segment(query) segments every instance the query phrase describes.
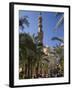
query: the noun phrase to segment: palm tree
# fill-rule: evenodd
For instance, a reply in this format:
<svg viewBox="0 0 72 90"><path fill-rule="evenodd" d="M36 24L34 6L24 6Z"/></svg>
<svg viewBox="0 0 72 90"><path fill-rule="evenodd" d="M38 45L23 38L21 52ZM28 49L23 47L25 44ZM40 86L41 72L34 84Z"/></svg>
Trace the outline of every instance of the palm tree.
<svg viewBox="0 0 72 90"><path fill-rule="evenodd" d="M64 72L64 46L62 45L63 46L59 45L55 47L54 47L53 51L49 53L52 53L56 59L56 63L57 61L56 65L57 65L58 69L59 70L56 70L57 68L55 69L57 72L56 74L60 73L59 74L58 76L63 76ZM56 67L57 66L55 66L55 67Z"/></svg>
<svg viewBox="0 0 72 90"><path fill-rule="evenodd" d="M52 40L56 40L61 42L62 43L58 45L54 48L55 52L53 53L59 55L60 59L59 61L62 62L60 61L64 59L64 42L63 38L55 37L53 37Z"/></svg>
<svg viewBox="0 0 72 90"><path fill-rule="evenodd" d="M60 73L63 77L64 69L64 46L59 46L55 48L55 52L56 52L59 58L58 62L59 62L60 69Z"/></svg>
<svg viewBox="0 0 72 90"><path fill-rule="evenodd" d="M33 77L31 76L31 66L33 66L32 64L34 64L37 61L35 60L36 59L35 53L36 53L36 46L32 39L31 36L28 34L27 33L20 34L19 48L20 48L20 53L19 53L20 55L19 56L20 56L20 64L21 62L27 65L26 66L27 68L26 68L27 72L26 72L27 74L26 74L27 78ZM22 61L23 61L23 62Z"/></svg>
<svg viewBox="0 0 72 90"><path fill-rule="evenodd" d="M26 48L23 45L24 45L24 40L22 40L22 37L24 39L23 35L24 36L24 34L19 33L19 66L22 68L22 76L20 72L20 75L21 77L20 78L24 78L24 65L25 65L25 63L27 63ZM19 18L19 28L21 28L22 32L23 33L23 30L24 30L26 24L26 26L29 27L29 21L28 21L28 16L24 16ZM26 67L28 66L26 65ZM20 30L20 29L19 29Z"/></svg>
<svg viewBox="0 0 72 90"><path fill-rule="evenodd" d="M57 61L59 61L59 65L60 65L62 69L61 68L62 74L63 76L64 68L64 39L60 37L54 36L56 37L52 37L51 40L54 40L52 41L56 40L60 42L60 44L55 47L54 48L54 52L52 52L56 57L56 58L60 59ZM56 13L56 18L59 17L55 27L54 26L54 30L58 30L58 27L59 29L61 25L62 27L64 20L64 14L62 13Z"/></svg>

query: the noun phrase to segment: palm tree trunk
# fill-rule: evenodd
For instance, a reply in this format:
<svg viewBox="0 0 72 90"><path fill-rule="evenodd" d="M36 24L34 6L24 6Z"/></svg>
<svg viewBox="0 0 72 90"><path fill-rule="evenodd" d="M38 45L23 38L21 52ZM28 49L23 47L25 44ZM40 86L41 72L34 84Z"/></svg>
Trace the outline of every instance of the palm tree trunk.
<svg viewBox="0 0 72 90"><path fill-rule="evenodd" d="M39 67L39 62L37 63L36 72L36 76L38 79L38 75Z"/></svg>
<svg viewBox="0 0 72 90"><path fill-rule="evenodd" d="M29 65L25 64L25 78L29 77L28 76L28 66Z"/></svg>
<svg viewBox="0 0 72 90"><path fill-rule="evenodd" d="M31 60L32 59L28 58L28 78L31 78Z"/></svg>

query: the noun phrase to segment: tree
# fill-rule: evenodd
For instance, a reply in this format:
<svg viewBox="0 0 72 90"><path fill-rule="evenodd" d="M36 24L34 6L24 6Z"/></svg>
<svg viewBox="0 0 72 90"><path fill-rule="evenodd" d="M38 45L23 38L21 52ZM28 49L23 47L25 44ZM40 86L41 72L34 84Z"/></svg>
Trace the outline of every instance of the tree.
<svg viewBox="0 0 72 90"><path fill-rule="evenodd" d="M61 73L63 77L64 69L64 39L60 37L55 36L57 37L52 37L51 41L52 40L56 40L60 42L61 43L54 48L54 53L53 53L58 59L59 64L61 72L60 70L60 75ZM54 26L54 30L58 30L58 27L59 29L61 25L62 26L64 22L64 14L62 13L56 13L56 19L58 16L58 20L55 27Z"/></svg>
<svg viewBox="0 0 72 90"><path fill-rule="evenodd" d="M54 54L54 57L56 57L57 64L58 65L54 67L57 67L55 69L56 73L55 74L59 76L63 76L64 74L64 46L62 45L63 46L59 45L55 47L54 46L54 51L50 53Z"/></svg>
<svg viewBox="0 0 72 90"><path fill-rule="evenodd" d="M30 35L26 33L22 33L24 34L20 34L19 46L20 50L19 57L20 55L20 65L22 61L22 64L25 64L26 65L25 69L27 70L25 77L26 75L28 79L29 78L31 77L31 66L33 66L32 63L33 65L36 61L36 55L35 57L36 51L36 46L32 39Z"/></svg>
<svg viewBox="0 0 72 90"><path fill-rule="evenodd" d="M27 64L27 58L26 53L27 49L23 46L25 45L24 40L24 35L26 36L26 34L24 34L23 33L23 31L25 27L25 24L28 28L29 26L28 16L22 16L24 17L20 17L19 20L19 31L21 27L22 33L20 32L19 33L19 65L22 69L22 76L20 72L20 75L21 77L19 78L24 78L24 65L25 65L26 68L28 66L26 65L25 64L26 62ZM25 37L25 39L26 39L26 38Z"/></svg>

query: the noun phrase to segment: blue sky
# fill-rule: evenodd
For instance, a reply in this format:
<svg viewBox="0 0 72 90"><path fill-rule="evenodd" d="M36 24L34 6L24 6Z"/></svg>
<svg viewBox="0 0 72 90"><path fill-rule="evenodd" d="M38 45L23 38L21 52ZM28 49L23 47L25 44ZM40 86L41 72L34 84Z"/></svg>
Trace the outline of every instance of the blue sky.
<svg viewBox="0 0 72 90"><path fill-rule="evenodd" d="M49 46L56 46L56 44L60 43L57 41L52 41L51 38L54 37L59 36L57 37L62 37L63 39L64 35L64 24L61 25L57 30L58 31L55 31L53 30L58 20L61 16L61 15L57 17L56 16L56 12L43 12L42 10L42 24L43 28L42 29L44 34L43 37L43 44ZM19 17L28 16L28 20L30 24L29 27L26 27L25 25L24 32L29 33L32 35L33 34L37 35L38 29L38 19L40 12L34 11L28 11L20 10L19 13Z"/></svg>

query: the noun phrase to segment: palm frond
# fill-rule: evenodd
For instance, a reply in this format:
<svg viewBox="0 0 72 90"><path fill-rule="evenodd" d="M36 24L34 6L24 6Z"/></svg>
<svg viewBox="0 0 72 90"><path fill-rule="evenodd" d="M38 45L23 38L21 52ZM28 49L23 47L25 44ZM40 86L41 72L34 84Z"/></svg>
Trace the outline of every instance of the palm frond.
<svg viewBox="0 0 72 90"><path fill-rule="evenodd" d="M57 17L61 16L63 14L60 12L56 12L55 15Z"/></svg>
<svg viewBox="0 0 72 90"><path fill-rule="evenodd" d="M25 27L25 24L28 28L29 26L28 16L24 16L24 17L19 18L19 27L23 28L22 29L22 31Z"/></svg>
<svg viewBox="0 0 72 90"><path fill-rule="evenodd" d="M58 37L54 37L50 39L52 40L56 40L61 42L64 43L64 42L63 38Z"/></svg>
<svg viewBox="0 0 72 90"><path fill-rule="evenodd" d="M54 29L55 30L56 30L63 24L64 20L64 15L62 15L60 19L58 21Z"/></svg>

